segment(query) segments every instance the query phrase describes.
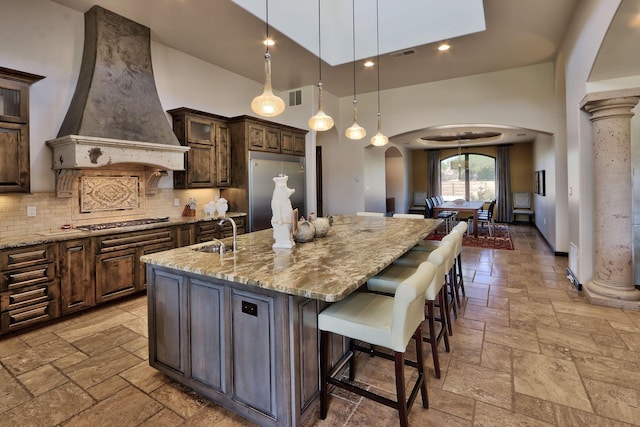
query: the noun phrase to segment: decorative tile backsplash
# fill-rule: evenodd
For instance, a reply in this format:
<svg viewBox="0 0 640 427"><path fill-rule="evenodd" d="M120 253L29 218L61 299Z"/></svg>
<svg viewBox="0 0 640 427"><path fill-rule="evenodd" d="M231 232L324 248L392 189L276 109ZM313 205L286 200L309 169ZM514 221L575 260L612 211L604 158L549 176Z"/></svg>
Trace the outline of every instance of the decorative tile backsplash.
<svg viewBox="0 0 640 427"><path fill-rule="evenodd" d="M113 177L100 177L82 176L80 179L80 186L79 190L80 198L80 212L85 213L102 211L125 210L137 209L139 206L139 188L140 180L138 176L128 177L117 176Z"/></svg>
<svg viewBox="0 0 640 427"><path fill-rule="evenodd" d="M79 206L77 198L57 198L55 192L42 192L27 194L0 194L0 240L33 233L59 231L63 225L68 224L75 226L104 222L166 216L175 217L180 217L184 206L190 198L195 198L197 202L197 215L203 215L203 206L220 196L218 189L175 190L170 188L160 188L157 194L145 197L145 209L134 214L129 211L107 211L91 213L91 218L83 219L78 218ZM33 217L27 217L27 209L30 205L36 207L37 216ZM179 206L174 206L174 199L179 199Z"/></svg>

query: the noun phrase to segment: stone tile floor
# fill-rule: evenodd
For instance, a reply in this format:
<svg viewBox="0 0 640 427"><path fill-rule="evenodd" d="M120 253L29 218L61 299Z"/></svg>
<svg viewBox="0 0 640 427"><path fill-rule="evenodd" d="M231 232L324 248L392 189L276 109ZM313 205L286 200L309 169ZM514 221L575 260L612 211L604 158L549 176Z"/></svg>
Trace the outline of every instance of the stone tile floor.
<svg viewBox="0 0 640 427"><path fill-rule="evenodd" d="M554 257L536 229L525 225L510 226L515 251L466 248L462 252L467 297L454 327L450 353L441 352L442 378L437 379L428 371L430 409L424 410L417 401L410 414L410 424L417 426L544 426L611 426L640 425L640 312L589 305L565 277L567 257ZM146 296L140 296L119 303L106 306L39 329L0 339L0 426L243 426L251 424L172 382L147 365ZM320 426L396 426L395 412L376 403L337 391L331 399L328 420L308 423ZM361 357L358 366L358 379L383 392L393 392L393 373L388 361L377 358ZM429 349L425 343L428 368L432 367Z"/></svg>

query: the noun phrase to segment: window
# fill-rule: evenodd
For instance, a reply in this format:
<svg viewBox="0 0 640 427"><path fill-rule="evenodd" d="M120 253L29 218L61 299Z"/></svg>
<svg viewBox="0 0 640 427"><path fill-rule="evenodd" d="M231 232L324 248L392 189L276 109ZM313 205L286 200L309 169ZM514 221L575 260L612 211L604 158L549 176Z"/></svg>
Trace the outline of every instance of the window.
<svg viewBox="0 0 640 427"><path fill-rule="evenodd" d="M485 155L464 153L464 154L451 156L442 160L440 165L441 169L441 194L444 200L452 200L461 198L467 200L480 200L485 201L495 199L496 189L496 169L495 158L490 156Z"/></svg>

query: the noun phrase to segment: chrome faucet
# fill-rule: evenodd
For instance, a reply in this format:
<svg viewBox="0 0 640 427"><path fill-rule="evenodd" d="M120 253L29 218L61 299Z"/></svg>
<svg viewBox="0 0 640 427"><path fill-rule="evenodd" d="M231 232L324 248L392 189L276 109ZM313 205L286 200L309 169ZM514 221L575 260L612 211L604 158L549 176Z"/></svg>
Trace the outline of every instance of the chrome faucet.
<svg viewBox="0 0 640 427"><path fill-rule="evenodd" d="M233 252L235 253L237 249L236 238L237 240L237 229L235 221L232 218L228 217L224 217L218 224L218 225L223 226L225 222L226 221L230 221L232 225L233 237Z"/></svg>

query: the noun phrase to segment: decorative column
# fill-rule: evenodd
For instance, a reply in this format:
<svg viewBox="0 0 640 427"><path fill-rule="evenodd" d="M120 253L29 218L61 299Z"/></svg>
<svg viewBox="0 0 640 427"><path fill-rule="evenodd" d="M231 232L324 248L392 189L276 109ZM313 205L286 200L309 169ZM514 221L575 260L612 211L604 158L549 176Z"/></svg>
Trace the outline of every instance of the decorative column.
<svg viewBox="0 0 640 427"><path fill-rule="evenodd" d="M583 106L584 110L590 113L593 129L594 223L594 273L592 279L583 286L588 300L595 304L630 309L640 310L640 291L635 290L633 276L632 187L630 121L633 116L632 110L640 99L636 96L623 96L618 92L616 97L594 96L590 101L588 97Z"/></svg>

